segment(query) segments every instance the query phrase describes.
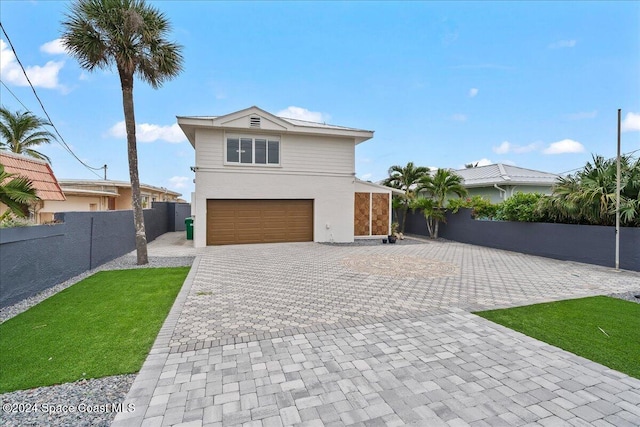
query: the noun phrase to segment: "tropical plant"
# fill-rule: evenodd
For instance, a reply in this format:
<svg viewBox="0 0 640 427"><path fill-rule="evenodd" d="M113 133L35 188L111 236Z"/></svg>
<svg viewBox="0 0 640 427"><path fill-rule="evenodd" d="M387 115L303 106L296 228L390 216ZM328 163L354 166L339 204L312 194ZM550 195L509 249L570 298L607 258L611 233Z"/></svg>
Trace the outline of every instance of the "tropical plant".
<svg viewBox="0 0 640 427"><path fill-rule="evenodd" d="M452 194L462 197L466 196L467 191L462 184L463 180L461 176L450 170L440 168L432 175L424 175L419 180L418 192L419 191L425 190L429 196L435 200L438 208L443 208L447 197Z"/></svg>
<svg viewBox="0 0 640 427"><path fill-rule="evenodd" d="M10 220L12 215L22 218L27 217L29 212L29 204L38 200L38 197L31 181L26 178L5 171L4 165L0 164L0 203L6 205L8 209L0 216L0 223Z"/></svg>
<svg viewBox="0 0 640 427"><path fill-rule="evenodd" d="M439 223L445 220L445 203L448 196L454 194L459 197L463 197L467 194L467 190L462 185L462 177L447 169L438 168L434 174L425 175L421 177L418 183L418 192L424 191L434 203L433 211L431 215L433 222L433 233L429 232L432 238L438 238L438 233Z"/></svg>
<svg viewBox="0 0 640 427"><path fill-rule="evenodd" d="M539 214L543 215L550 221L582 224L603 225L615 225L616 185L616 159L606 159L601 156L594 155L584 168L574 174L559 179L550 197L542 199L537 207ZM620 203L621 225L628 226L640 226L640 159L634 159L629 156L621 156L621 186Z"/></svg>
<svg viewBox="0 0 640 427"><path fill-rule="evenodd" d="M78 0L71 7L63 24L64 30L62 36L63 43L69 53L79 61L81 67L90 71L100 68L105 69L115 65L120 78L125 122L135 228L137 259L139 265L148 263L145 230L139 180L133 95L134 76L151 85L154 89L160 87L166 81L178 75L182 69L181 46L166 39L170 27L169 20L157 9L149 5L143 0Z"/></svg>
<svg viewBox="0 0 640 427"><path fill-rule="evenodd" d="M395 235L399 233L398 232L399 224L396 222L392 222L391 227L391 235Z"/></svg>
<svg viewBox="0 0 640 427"><path fill-rule="evenodd" d="M471 214L474 219L492 219L496 216L498 205L491 203L491 201L479 195L477 195L470 198L463 198L449 199L446 207L454 213L457 213L460 208L467 208L472 210Z"/></svg>
<svg viewBox="0 0 640 427"><path fill-rule="evenodd" d="M431 238L436 239L438 238L438 226L440 222L444 222L446 219L446 210L438 207L437 203L434 199L418 196L411 201L410 206L413 212L420 210L425 217L427 229Z"/></svg>
<svg viewBox="0 0 640 427"><path fill-rule="evenodd" d="M33 148L43 144L47 144L56 139L54 135L45 129L45 126L52 126L49 122L36 116L30 112L22 112L18 111L14 113L4 107L0 107L0 149L50 162L49 157Z"/></svg>
<svg viewBox="0 0 640 427"><path fill-rule="evenodd" d="M415 196L415 191L416 187L421 177L429 174L429 168L420 166L415 166L413 162L408 162L406 166L394 165L390 167L388 171L389 177L384 180L383 184L404 191L404 195L400 196L393 196L396 200L394 208L402 213L401 217L400 232L404 233L407 213L411 201Z"/></svg>
<svg viewBox="0 0 640 427"><path fill-rule="evenodd" d="M495 216L496 220L527 222L540 222L544 221L545 217L538 207L539 204L544 195L537 193L527 193L517 192L510 197L497 205L497 212Z"/></svg>
<svg viewBox="0 0 640 427"><path fill-rule="evenodd" d="M406 206L407 205L403 202L405 201L405 197L397 196L399 195L394 195L392 198L392 203L393 217L396 221L400 219L402 217L402 213Z"/></svg>

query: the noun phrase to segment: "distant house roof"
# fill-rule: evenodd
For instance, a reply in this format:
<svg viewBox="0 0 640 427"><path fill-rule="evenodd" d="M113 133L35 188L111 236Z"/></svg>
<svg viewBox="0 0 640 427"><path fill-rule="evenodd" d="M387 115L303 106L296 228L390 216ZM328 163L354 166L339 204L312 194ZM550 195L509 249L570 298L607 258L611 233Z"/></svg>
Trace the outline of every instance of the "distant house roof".
<svg viewBox="0 0 640 427"><path fill-rule="evenodd" d="M550 186L555 184L560 175L503 164L491 164L493 165L482 166L457 170L455 172L463 178L465 187L482 187L496 184L501 185L546 185Z"/></svg>
<svg viewBox="0 0 640 427"><path fill-rule="evenodd" d="M104 188L111 188L116 187L129 188L131 187L131 183L127 181L105 180L92 180L70 179L61 179L59 181L60 185L64 187L65 192L77 192L84 187L86 191L91 190L95 192L103 192L108 196L116 196L119 195ZM183 194L162 187L158 187L142 183L140 183L140 188L143 190L152 190L158 192L169 194L176 197L180 196ZM87 189L86 187L95 187L91 189Z"/></svg>
<svg viewBox="0 0 640 427"><path fill-rule="evenodd" d="M30 180L36 191L37 196L42 200L57 201L64 201L66 199L58 183L52 170L47 162L33 158L4 151L0 153L0 162L4 167L7 173L15 174Z"/></svg>

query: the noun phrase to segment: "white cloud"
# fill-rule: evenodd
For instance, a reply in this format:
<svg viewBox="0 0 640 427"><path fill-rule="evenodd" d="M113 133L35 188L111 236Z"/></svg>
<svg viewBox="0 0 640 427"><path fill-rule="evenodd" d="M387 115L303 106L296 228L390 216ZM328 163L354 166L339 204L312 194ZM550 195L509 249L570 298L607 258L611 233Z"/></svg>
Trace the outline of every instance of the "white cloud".
<svg viewBox="0 0 640 427"><path fill-rule="evenodd" d="M595 109L594 111L588 112L581 112L569 114L568 113L565 117L570 120L575 120L592 119L596 117L597 116L597 112Z"/></svg>
<svg viewBox="0 0 640 427"><path fill-rule="evenodd" d="M627 131L640 131L640 113L629 112L626 115L621 124L621 130L626 132Z"/></svg>
<svg viewBox="0 0 640 427"><path fill-rule="evenodd" d="M552 143L546 148L543 151L544 154L554 154L577 153L584 152L585 148L580 142L569 139L566 139Z"/></svg>
<svg viewBox="0 0 640 427"><path fill-rule="evenodd" d="M490 165L495 163L491 161L492 160L486 158L482 158L482 159L472 161L467 163L467 164L471 164L479 166L485 166Z"/></svg>
<svg viewBox="0 0 640 427"><path fill-rule="evenodd" d="M40 46L40 51L53 55L66 54L66 50L62 42L62 38L59 38L46 43Z"/></svg>
<svg viewBox="0 0 640 427"><path fill-rule="evenodd" d="M577 41L572 39L570 40L560 40L552 43L548 46L550 49L571 48L575 47Z"/></svg>
<svg viewBox="0 0 640 427"><path fill-rule="evenodd" d="M537 143L532 143L524 146L513 144L508 141L504 141L498 146L491 147L496 154L516 153L519 154L526 153L534 151L538 149L540 145Z"/></svg>
<svg viewBox="0 0 640 427"><path fill-rule="evenodd" d="M274 115L281 117L302 120L312 122L321 123L326 122L328 116L320 112L314 112L304 108L294 106L290 106L285 109L278 112Z"/></svg>
<svg viewBox="0 0 640 427"><path fill-rule="evenodd" d="M34 65L25 67L26 72L34 87L39 87L51 89L60 89L65 90L65 87L58 82L58 74L64 65L64 61L49 61L43 66ZM0 77L4 82L18 86L28 86L28 82L16 60L14 53L3 40L0 40Z"/></svg>
<svg viewBox="0 0 640 427"><path fill-rule="evenodd" d="M361 180L366 181L371 179L373 175L372 173L364 173L360 178Z"/></svg>
<svg viewBox="0 0 640 427"><path fill-rule="evenodd" d="M511 145L508 141L503 141L499 146L495 146L493 147L493 151L498 154L505 154L509 152Z"/></svg>
<svg viewBox="0 0 640 427"><path fill-rule="evenodd" d="M466 122L468 118L465 114L458 113L451 115L451 119L458 122Z"/></svg>
<svg viewBox="0 0 640 427"><path fill-rule="evenodd" d="M143 123L136 123L136 133L137 141L142 142L153 142L159 140L163 140L172 143L178 143L186 141L186 137L177 123L169 126L165 126ZM126 131L125 122L121 121L112 126L108 131L108 135L118 138L126 138Z"/></svg>
<svg viewBox="0 0 640 427"><path fill-rule="evenodd" d="M471 88L469 91L468 96L472 98L478 95L479 89L475 88Z"/></svg>
<svg viewBox="0 0 640 427"><path fill-rule="evenodd" d="M171 188L178 189L182 189L187 188L191 178L182 176L173 176L167 181L169 181L169 185Z"/></svg>

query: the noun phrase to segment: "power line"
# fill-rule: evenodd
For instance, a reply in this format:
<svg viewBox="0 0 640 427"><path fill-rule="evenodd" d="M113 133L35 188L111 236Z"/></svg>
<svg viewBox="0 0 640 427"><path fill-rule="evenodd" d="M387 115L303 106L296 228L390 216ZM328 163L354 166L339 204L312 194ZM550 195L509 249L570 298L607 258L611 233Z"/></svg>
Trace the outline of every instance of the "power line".
<svg viewBox="0 0 640 427"><path fill-rule="evenodd" d="M563 175L572 172L580 170L584 168L584 166L582 167L578 167L573 169L558 173L558 175ZM632 155L637 152L640 151L640 148L626 153L624 153L620 156L628 156Z"/></svg>
<svg viewBox="0 0 640 427"><path fill-rule="evenodd" d="M60 139L59 143L79 162L97 176L101 178L95 171L104 169L102 167L96 168L88 165L75 154L66 142L56 127L48 113L28 76L24 67L18 56L16 51L2 23L0 21L0 27L7 40L22 71L38 102L52 127L57 135Z"/></svg>
<svg viewBox="0 0 640 427"><path fill-rule="evenodd" d="M22 102L9 88L1 79L0 82L11 95L20 103L25 110L29 111L29 110Z"/></svg>

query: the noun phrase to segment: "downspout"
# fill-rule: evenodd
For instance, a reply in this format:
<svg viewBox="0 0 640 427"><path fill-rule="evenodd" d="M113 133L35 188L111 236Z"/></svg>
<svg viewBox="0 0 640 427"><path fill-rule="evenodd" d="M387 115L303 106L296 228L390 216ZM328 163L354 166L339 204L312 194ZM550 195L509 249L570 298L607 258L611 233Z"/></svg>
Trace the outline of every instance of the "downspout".
<svg viewBox="0 0 640 427"><path fill-rule="evenodd" d="M500 197L504 200L506 200L506 195L507 191L499 186L497 185L499 184L494 184L494 188L495 188L500 191L501 195Z"/></svg>

